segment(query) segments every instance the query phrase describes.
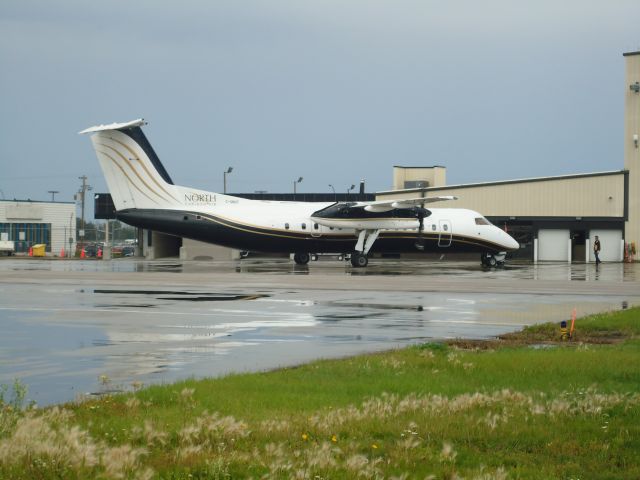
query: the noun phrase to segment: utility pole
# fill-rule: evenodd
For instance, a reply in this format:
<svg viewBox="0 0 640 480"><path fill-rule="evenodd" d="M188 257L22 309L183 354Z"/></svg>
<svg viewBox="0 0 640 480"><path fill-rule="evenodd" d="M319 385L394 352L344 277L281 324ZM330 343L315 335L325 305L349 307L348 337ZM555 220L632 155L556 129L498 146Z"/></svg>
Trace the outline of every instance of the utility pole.
<svg viewBox="0 0 640 480"><path fill-rule="evenodd" d="M81 225L79 235L80 236L81 248L84 248L85 224L85 200L86 192L92 190L91 186L87 184L87 175L83 175L77 178L83 181L78 194L82 195L81 196Z"/></svg>

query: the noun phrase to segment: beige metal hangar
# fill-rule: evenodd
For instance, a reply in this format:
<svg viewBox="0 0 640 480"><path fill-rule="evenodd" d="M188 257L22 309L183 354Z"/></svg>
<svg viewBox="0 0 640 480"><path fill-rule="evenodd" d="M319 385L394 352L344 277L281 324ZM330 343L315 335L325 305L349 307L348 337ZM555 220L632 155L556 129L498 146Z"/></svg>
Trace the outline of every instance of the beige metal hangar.
<svg viewBox="0 0 640 480"><path fill-rule="evenodd" d="M625 237L629 245L640 246L640 150L639 146L640 126L640 51L624 53L626 67L625 71L624 94L624 160L625 170L629 172L628 187L628 214L625 225Z"/></svg>
<svg viewBox="0 0 640 480"><path fill-rule="evenodd" d="M482 183L395 190L378 193L377 199L408 198L427 196L453 195L459 197L457 201L437 206L444 208L467 208L480 212L495 224L504 228L522 245L515 257L540 261L590 261L590 243L595 235L599 235L603 247L602 260L619 261L623 259L623 232L627 205L625 194L628 173L624 171L605 172ZM426 167L424 178L429 178L430 167ZM416 177L418 169L414 168L412 174ZM406 167L394 167L398 170Z"/></svg>

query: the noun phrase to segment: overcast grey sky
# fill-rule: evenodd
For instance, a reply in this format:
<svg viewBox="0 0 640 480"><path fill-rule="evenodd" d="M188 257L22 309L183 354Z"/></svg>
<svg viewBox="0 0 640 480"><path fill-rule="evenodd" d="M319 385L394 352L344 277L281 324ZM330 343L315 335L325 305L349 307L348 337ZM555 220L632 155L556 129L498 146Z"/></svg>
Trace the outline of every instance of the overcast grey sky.
<svg viewBox="0 0 640 480"><path fill-rule="evenodd" d="M304 176L299 192L328 192L332 183L339 192L365 178L369 192L391 188L393 165L446 165L449 184L621 169L623 165L623 52L640 49L640 1L616 0L364 1L111 1L107 2L3 0L0 8L0 188L6 198L48 199L47 190L60 190L57 200L70 200L80 184L77 176L87 174L96 191L107 191L89 140L76 132L95 124L144 118L151 123L144 130L175 183L216 191L222 190L222 171L229 166L235 167L228 179L230 192L291 192L293 179Z"/></svg>

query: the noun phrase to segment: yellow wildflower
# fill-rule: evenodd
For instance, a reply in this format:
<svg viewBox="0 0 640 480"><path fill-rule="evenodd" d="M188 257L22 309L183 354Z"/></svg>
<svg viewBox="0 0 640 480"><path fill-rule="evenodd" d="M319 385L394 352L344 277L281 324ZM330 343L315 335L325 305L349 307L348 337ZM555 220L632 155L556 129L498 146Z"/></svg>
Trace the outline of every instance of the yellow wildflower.
<svg viewBox="0 0 640 480"><path fill-rule="evenodd" d="M332 435L331 440L331 441L335 443L336 441L337 443L337 437L336 435Z"/></svg>
<svg viewBox="0 0 640 480"><path fill-rule="evenodd" d="M374 443L374 444L371 445L373 449L378 449L378 445Z"/></svg>
<svg viewBox="0 0 640 480"><path fill-rule="evenodd" d="M307 439L308 441L308 435L305 433L302 434L302 439L306 441Z"/></svg>

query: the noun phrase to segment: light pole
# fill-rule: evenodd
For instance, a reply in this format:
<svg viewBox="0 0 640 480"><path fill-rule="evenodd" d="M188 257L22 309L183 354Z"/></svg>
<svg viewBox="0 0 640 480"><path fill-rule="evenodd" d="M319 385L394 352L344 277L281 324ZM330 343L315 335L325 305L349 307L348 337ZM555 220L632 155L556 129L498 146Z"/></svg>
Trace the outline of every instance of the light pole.
<svg viewBox="0 0 640 480"><path fill-rule="evenodd" d="M85 200L86 192L92 190L92 187L86 183L88 177L85 175L78 177L82 181L82 185L78 193L81 195L81 226L79 234L81 246L81 248L84 248L84 238L85 234L84 230L85 226Z"/></svg>
<svg viewBox="0 0 640 480"><path fill-rule="evenodd" d="M54 202L55 200L55 194L59 193L59 191L51 190L47 192L52 195L52 200L50 201Z"/></svg>
<svg viewBox="0 0 640 480"><path fill-rule="evenodd" d="M353 184L349 187L347 191L347 195L348 199L350 197L350 193L355 187L355 185Z"/></svg>
<svg viewBox="0 0 640 480"><path fill-rule="evenodd" d="M227 192L227 178L226 180L227 174L229 174L233 171L233 167L229 166L223 173L223 193L226 194Z"/></svg>
<svg viewBox="0 0 640 480"><path fill-rule="evenodd" d="M303 177L299 177L298 179L293 181L293 186L294 200L296 199L297 189L297 184L301 183L303 181Z"/></svg>
<svg viewBox="0 0 640 480"><path fill-rule="evenodd" d="M327 185L331 188L334 194L334 201L337 201L337 197L335 189L333 185L331 184Z"/></svg>

